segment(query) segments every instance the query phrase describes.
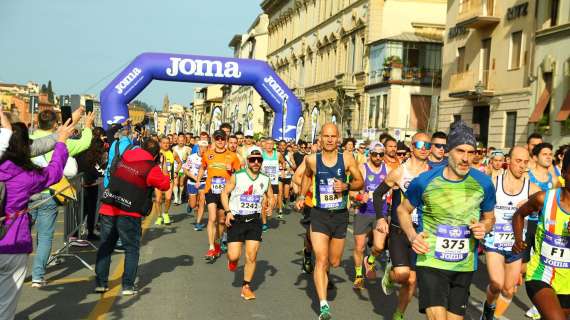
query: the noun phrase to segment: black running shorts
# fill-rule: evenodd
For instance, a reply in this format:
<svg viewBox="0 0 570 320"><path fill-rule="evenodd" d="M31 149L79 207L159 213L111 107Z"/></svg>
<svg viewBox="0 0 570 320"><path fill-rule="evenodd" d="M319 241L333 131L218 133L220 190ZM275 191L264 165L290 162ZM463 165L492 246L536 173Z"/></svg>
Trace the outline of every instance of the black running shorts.
<svg viewBox="0 0 570 320"><path fill-rule="evenodd" d="M303 216L300 221L300 224L307 230L309 229L311 221L311 217L310 212L311 214L312 207L308 206L305 203L305 205L303 208L303 213L302 211Z"/></svg>
<svg viewBox="0 0 570 320"><path fill-rule="evenodd" d="M466 312L469 294L469 290L474 272L457 272L421 266L416 267L417 276L417 280L419 292L419 311L424 314L426 309L432 307L445 307L447 311L460 316L464 316Z"/></svg>
<svg viewBox="0 0 570 320"><path fill-rule="evenodd" d="M412 250L411 245L405 233L400 227L390 224L388 243L389 252L393 267L410 267L411 270L415 270L417 254Z"/></svg>
<svg viewBox="0 0 570 320"><path fill-rule="evenodd" d="M347 229L349 221L348 210L342 210L331 211L323 209L312 208L310 213L311 219L311 231L325 234L333 238L342 239L346 238Z"/></svg>
<svg viewBox="0 0 570 320"><path fill-rule="evenodd" d="M353 227L354 235L366 235L372 231L375 228L376 224L376 218L377 217L358 213L354 215L353 223Z"/></svg>
<svg viewBox="0 0 570 320"><path fill-rule="evenodd" d="M273 194L275 195L273 196L277 196L279 191L279 187L277 183L276 185L271 185Z"/></svg>
<svg viewBox="0 0 570 320"><path fill-rule="evenodd" d="M261 219L256 218L251 221L247 222L244 221L240 222L232 222L232 224L227 230L227 239L228 243L233 242L258 241L262 242L262 224Z"/></svg>
<svg viewBox="0 0 570 320"><path fill-rule="evenodd" d="M221 203L221 195L219 194L214 194L210 191L208 191L205 195L206 206L212 203L213 203L217 205L217 209L223 209L223 207Z"/></svg>

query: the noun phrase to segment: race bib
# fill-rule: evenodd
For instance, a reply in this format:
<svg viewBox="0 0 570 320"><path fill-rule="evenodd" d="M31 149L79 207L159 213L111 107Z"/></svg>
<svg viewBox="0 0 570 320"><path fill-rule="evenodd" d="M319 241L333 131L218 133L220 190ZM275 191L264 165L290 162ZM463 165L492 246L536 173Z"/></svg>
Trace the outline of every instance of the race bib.
<svg viewBox="0 0 570 320"><path fill-rule="evenodd" d="M515 241L514 234L511 224L496 224L493 231L494 237L494 246L495 248L507 251L511 251Z"/></svg>
<svg viewBox="0 0 570 320"><path fill-rule="evenodd" d="M166 169L169 173L171 170L172 165L171 162L167 161L165 164L166 168Z"/></svg>
<svg viewBox="0 0 570 320"><path fill-rule="evenodd" d="M266 167L265 168L265 172L270 178L272 184L277 184L278 182L278 167L274 166L268 166Z"/></svg>
<svg viewBox="0 0 570 320"><path fill-rule="evenodd" d="M570 236L561 236L555 235L549 232L545 232L541 248L541 261L546 265L551 267L569 269L570 267Z"/></svg>
<svg viewBox="0 0 570 320"><path fill-rule="evenodd" d="M415 225L419 225L419 216L417 211L417 207L416 209L415 207L411 214L412 221Z"/></svg>
<svg viewBox="0 0 570 320"><path fill-rule="evenodd" d="M340 209L342 202L342 197L337 193L335 193L332 185L319 185L320 201L320 207L326 209Z"/></svg>
<svg viewBox="0 0 570 320"><path fill-rule="evenodd" d="M221 177L213 177L212 179L211 186L211 190L213 194L221 194L225 186L226 181L225 178Z"/></svg>
<svg viewBox="0 0 570 320"><path fill-rule="evenodd" d="M239 211L240 215L249 215L259 213L261 210L261 196L259 195L241 195L240 198L240 206Z"/></svg>
<svg viewBox="0 0 570 320"><path fill-rule="evenodd" d="M471 233L467 226L458 226L441 225L437 226L436 239L435 258L445 261L452 262L456 262L464 260L469 255L469 242Z"/></svg>

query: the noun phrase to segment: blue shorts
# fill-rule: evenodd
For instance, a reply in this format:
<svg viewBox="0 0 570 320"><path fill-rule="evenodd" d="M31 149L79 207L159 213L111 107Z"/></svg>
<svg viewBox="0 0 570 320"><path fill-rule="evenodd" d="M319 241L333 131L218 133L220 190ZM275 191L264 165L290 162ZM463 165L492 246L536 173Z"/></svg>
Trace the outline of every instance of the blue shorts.
<svg viewBox="0 0 570 320"><path fill-rule="evenodd" d="M196 190L195 183L189 180L188 179L187 185L187 189L188 195L195 195L199 193L197 192L200 190L204 190L205 186L205 181L202 181L199 188L199 190L197 188Z"/></svg>
<svg viewBox="0 0 570 320"><path fill-rule="evenodd" d="M512 263L523 258L523 253L517 254L516 254L511 251L503 250L495 248L485 246L484 248L486 252L492 252L500 254L504 256L505 262L506 264Z"/></svg>

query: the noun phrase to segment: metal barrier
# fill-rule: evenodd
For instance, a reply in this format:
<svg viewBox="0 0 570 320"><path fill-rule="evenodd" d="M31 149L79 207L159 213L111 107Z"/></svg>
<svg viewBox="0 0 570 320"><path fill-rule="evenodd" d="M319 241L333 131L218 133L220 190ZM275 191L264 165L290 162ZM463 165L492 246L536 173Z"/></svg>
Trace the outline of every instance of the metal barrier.
<svg viewBox="0 0 570 320"><path fill-rule="evenodd" d="M62 258L67 257L73 257L79 260L85 267L94 272L94 268L90 265L78 255L70 251L70 247L77 243L86 244L92 248L97 249L95 245L86 239L87 233L87 216L84 216L83 211L84 199L83 178L83 174L81 173L69 179L70 184L75 190L75 200L70 199L66 201L63 209L64 217L63 247L50 256L48 260L48 264L53 263L57 264L62 263ZM77 238L71 238L76 234L77 234Z"/></svg>

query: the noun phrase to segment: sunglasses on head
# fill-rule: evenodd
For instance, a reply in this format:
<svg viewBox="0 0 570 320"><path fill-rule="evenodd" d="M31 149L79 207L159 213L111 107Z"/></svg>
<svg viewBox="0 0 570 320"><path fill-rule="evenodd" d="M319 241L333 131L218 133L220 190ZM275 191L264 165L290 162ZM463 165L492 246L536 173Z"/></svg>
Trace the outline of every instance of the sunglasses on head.
<svg viewBox="0 0 570 320"><path fill-rule="evenodd" d="M447 145L445 144L441 144L437 143L439 144L431 144L434 146L438 149L441 149L445 147Z"/></svg>
<svg viewBox="0 0 570 320"><path fill-rule="evenodd" d="M384 156L384 152L370 152L370 156L373 157L382 157Z"/></svg>
<svg viewBox="0 0 570 320"><path fill-rule="evenodd" d="M431 144L430 142L420 141L415 141L413 144L413 145L416 149L420 149L425 148L427 150L429 150L431 148Z"/></svg>
<svg viewBox="0 0 570 320"><path fill-rule="evenodd" d="M248 162L253 164L253 163L257 162L261 164L263 162L263 158L261 157L249 157L248 160Z"/></svg>

